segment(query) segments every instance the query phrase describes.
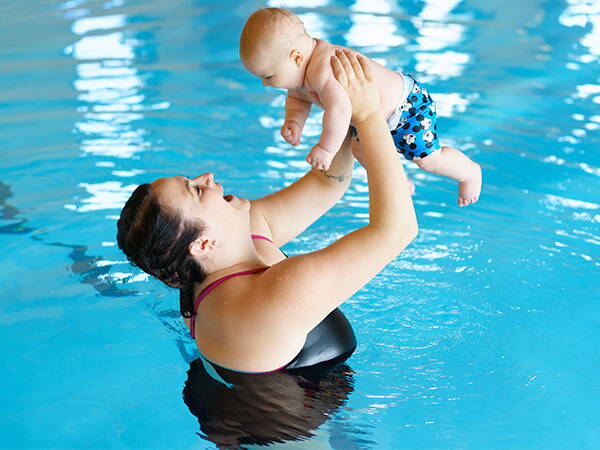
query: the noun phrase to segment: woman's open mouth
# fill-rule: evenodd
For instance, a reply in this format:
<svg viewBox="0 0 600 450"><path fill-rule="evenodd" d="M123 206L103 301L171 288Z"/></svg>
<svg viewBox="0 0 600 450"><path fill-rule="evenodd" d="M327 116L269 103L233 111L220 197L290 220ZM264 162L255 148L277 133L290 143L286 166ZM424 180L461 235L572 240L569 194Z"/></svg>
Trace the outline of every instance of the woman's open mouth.
<svg viewBox="0 0 600 450"><path fill-rule="evenodd" d="M231 202L234 198L234 196L230 194L226 195L223 196L223 197L227 202Z"/></svg>

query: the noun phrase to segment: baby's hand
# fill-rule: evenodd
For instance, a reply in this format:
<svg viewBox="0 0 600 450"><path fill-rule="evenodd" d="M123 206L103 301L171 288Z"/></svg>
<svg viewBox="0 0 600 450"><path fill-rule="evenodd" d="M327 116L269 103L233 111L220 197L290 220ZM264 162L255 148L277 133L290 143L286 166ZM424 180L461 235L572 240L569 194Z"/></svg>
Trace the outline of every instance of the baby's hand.
<svg viewBox="0 0 600 450"><path fill-rule="evenodd" d="M301 132L302 130L297 122L292 120L293 121L285 121L285 122L281 129L281 134L284 139L290 144L294 146L298 146L300 142Z"/></svg>
<svg viewBox="0 0 600 450"><path fill-rule="evenodd" d="M329 151L317 144L311 150L306 159L307 162L314 168L320 170L328 170L332 160L335 155L335 153Z"/></svg>

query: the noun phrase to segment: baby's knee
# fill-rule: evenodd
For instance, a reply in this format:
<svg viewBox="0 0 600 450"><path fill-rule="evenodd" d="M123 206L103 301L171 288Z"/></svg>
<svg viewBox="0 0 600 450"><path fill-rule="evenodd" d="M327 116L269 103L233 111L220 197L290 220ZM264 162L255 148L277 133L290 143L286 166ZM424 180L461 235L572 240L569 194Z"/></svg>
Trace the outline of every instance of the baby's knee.
<svg viewBox="0 0 600 450"><path fill-rule="evenodd" d="M439 166L441 154L441 150L439 149L432 152L424 158L416 158L412 161L420 168L427 171L434 170Z"/></svg>

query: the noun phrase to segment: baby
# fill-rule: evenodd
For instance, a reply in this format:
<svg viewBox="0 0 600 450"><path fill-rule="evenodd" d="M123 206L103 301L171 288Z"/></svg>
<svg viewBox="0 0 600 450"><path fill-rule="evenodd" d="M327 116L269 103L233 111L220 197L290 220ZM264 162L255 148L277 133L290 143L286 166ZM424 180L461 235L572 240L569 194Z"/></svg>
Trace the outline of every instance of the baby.
<svg viewBox="0 0 600 450"><path fill-rule="evenodd" d="M288 94L285 104L285 122L281 129L282 137L292 145L297 146L307 117L313 102L324 109L322 133L318 143L312 148L306 159L315 169L327 170L335 154L341 146L350 126L352 152L362 164L362 154L356 129L351 124L351 105L347 94L334 77L331 67L331 58L337 50L354 51L342 46L334 45L307 35L301 20L290 11L278 8L264 8L253 13L244 26L240 41L240 57L247 70L262 79L263 85L287 90ZM458 150L450 146L439 147L435 106L429 93L412 76L395 72L369 59L370 67L380 92L381 105L398 152L424 170L435 174L449 177L459 182L458 205L465 206L478 201L481 189L481 167Z"/></svg>

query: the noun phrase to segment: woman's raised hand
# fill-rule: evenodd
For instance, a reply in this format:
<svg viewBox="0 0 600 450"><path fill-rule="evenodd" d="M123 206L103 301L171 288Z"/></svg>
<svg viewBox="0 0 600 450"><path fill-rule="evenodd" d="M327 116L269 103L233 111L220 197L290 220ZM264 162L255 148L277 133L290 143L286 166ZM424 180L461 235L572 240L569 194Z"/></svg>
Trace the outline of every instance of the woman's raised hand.
<svg viewBox="0 0 600 450"><path fill-rule="evenodd" d="M368 62L364 56L346 51L337 50L331 61L334 74L339 83L344 87L350 99L352 106L352 119L354 123L365 121L370 116L380 111L380 103L379 92L375 84Z"/></svg>

